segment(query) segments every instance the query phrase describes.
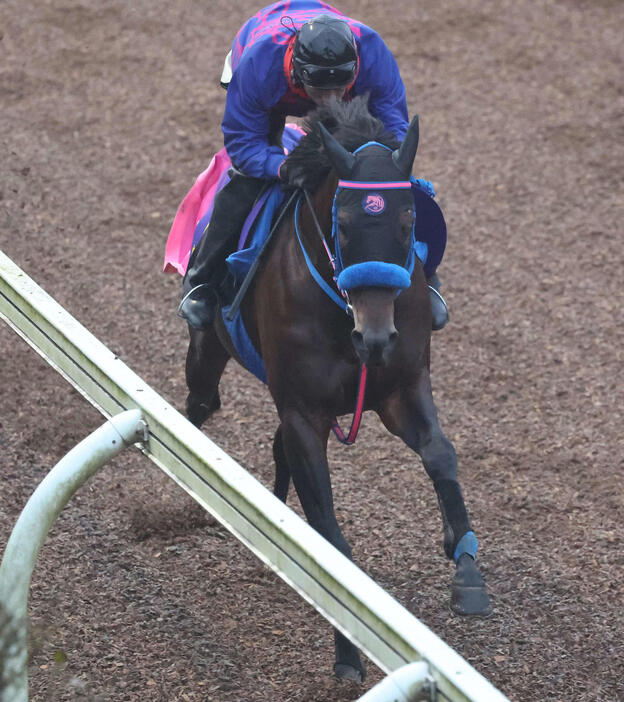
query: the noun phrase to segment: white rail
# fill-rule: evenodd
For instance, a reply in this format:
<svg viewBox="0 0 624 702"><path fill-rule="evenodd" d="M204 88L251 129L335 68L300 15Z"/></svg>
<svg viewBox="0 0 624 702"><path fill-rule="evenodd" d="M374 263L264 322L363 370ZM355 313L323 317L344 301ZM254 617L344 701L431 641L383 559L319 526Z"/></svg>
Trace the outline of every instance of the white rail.
<svg viewBox="0 0 624 702"><path fill-rule="evenodd" d="M412 662L423 661L427 663L438 693L444 698L459 702L503 702L507 699L460 656L310 527L170 405L80 324L0 251L0 316L97 408L108 418L130 409L139 409L150 430L142 451L324 616L358 646L381 670L390 673Z"/></svg>

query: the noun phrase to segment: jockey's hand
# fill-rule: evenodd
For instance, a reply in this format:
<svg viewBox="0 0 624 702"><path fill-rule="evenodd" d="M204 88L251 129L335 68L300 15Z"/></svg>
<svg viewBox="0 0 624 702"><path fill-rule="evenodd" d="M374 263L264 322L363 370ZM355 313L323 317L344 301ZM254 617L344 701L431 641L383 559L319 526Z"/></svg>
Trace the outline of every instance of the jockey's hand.
<svg viewBox="0 0 624 702"><path fill-rule="evenodd" d="M305 176L300 167L294 167L287 158L280 166L279 171L279 178L284 186L296 188L303 188Z"/></svg>

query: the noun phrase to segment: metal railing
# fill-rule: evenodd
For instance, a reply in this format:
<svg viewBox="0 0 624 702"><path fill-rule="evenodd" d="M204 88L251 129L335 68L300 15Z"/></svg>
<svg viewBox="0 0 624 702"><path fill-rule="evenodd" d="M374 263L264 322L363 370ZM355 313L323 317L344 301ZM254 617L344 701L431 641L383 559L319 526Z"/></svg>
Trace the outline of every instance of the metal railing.
<svg viewBox="0 0 624 702"><path fill-rule="evenodd" d="M386 673L397 671L410 663L422 661L427 664L433 699L445 699L461 702L503 702L507 699L459 655L278 499L161 397L0 251L0 316L107 418L132 409L139 409L148 428L140 450L218 520L357 646ZM395 694L387 700L402 699ZM419 696L405 699L427 699Z"/></svg>
<svg viewBox="0 0 624 702"><path fill-rule="evenodd" d="M0 602L4 611L10 613L13 624L13 639L3 654L2 677L0 681L0 702L28 702L27 665L27 605L30 582L38 554L54 521L75 492L111 458L126 447L142 439L146 425L143 421L139 410L128 410L109 420L77 445L52 469L40 483L22 511L8 541L0 567Z"/></svg>

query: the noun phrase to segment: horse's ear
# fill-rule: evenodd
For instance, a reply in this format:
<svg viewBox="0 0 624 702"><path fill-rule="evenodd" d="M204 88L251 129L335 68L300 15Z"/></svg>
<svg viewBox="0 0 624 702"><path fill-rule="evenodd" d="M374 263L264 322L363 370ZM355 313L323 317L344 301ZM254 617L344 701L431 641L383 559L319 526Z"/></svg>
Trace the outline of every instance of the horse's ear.
<svg viewBox="0 0 624 702"><path fill-rule="evenodd" d="M419 136L419 125L418 116L416 115L410 124L404 139L399 149L394 151L392 155L393 161L400 171L408 177L411 175L412 169L418 146Z"/></svg>
<svg viewBox="0 0 624 702"><path fill-rule="evenodd" d="M348 178L355 162L355 156L341 145L329 131L319 121L318 125L323 147L327 154L332 165L340 178L344 179Z"/></svg>

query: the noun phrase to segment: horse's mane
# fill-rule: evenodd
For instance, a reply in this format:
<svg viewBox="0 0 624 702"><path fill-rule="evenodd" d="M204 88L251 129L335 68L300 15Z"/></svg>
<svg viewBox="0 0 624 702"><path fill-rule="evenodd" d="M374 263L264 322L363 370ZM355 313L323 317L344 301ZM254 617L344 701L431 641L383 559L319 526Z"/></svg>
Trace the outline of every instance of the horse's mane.
<svg viewBox="0 0 624 702"><path fill-rule="evenodd" d="M332 100L310 113L303 122L302 126L306 134L288 157L289 162L297 172L304 174L304 187L313 193L327 177L332 167L322 145L318 124L322 124L347 150L353 151L366 142L375 141L395 149L399 146L399 142L395 136L388 132L381 121L370 114L368 110L368 95L356 97L349 101Z"/></svg>

